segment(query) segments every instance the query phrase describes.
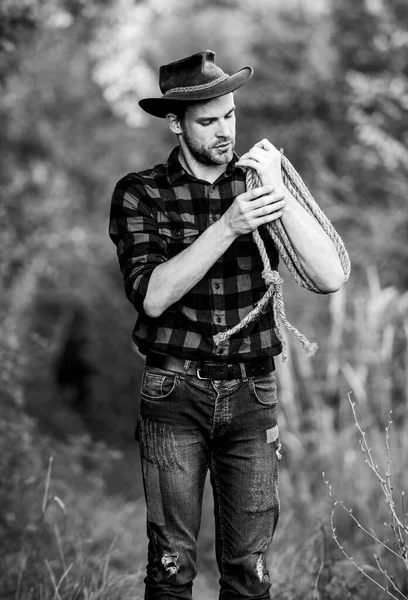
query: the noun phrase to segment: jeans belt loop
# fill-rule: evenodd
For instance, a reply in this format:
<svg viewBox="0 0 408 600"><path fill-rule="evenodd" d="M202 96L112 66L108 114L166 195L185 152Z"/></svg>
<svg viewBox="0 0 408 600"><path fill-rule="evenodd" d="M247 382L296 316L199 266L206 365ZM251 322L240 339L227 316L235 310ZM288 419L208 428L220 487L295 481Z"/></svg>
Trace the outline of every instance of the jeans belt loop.
<svg viewBox="0 0 408 600"><path fill-rule="evenodd" d="M186 375L190 367L190 365L192 361L187 359L188 360L185 360L183 365L184 371L184 375Z"/></svg>
<svg viewBox="0 0 408 600"><path fill-rule="evenodd" d="M239 363L239 365L241 373L242 381L247 383L248 379L246 372L245 364L243 363Z"/></svg>

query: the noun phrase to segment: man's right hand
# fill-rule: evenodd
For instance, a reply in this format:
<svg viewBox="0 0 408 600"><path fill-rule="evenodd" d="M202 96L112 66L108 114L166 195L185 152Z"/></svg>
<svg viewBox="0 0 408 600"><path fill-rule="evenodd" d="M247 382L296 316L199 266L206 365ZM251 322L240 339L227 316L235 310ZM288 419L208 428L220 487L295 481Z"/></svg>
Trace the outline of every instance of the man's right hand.
<svg viewBox="0 0 408 600"><path fill-rule="evenodd" d="M269 223L281 217L285 206L284 195L279 191L274 191L273 186L264 186L245 192L237 196L230 207L221 218L224 222L225 227L236 237L240 235L250 233L261 225Z"/></svg>
<svg viewBox="0 0 408 600"><path fill-rule="evenodd" d="M245 192L237 196L230 207L221 218L199 235L195 241L185 249L168 260L156 266L152 272L143 306L147 315L152 318L157 318L171 305L179 300L196 284L201 280L208 271L239 235L250 233L260 225L268 223L281 217L285 206L282 193L273 191L273 187L269 185Z"/></svg>

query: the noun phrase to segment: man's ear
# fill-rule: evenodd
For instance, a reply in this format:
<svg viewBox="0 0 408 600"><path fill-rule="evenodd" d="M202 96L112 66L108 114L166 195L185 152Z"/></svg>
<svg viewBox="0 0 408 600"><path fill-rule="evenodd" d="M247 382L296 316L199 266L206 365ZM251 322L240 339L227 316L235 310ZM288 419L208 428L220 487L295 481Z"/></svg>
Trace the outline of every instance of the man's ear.
<svg viewBox="0 0 408 600"><path fill-rule="evenodd" d="M176 115L172 113L169 113L166 115L166 119L170 130L177 135L181 134L182 132L180 121L180 118Z"/></svg>

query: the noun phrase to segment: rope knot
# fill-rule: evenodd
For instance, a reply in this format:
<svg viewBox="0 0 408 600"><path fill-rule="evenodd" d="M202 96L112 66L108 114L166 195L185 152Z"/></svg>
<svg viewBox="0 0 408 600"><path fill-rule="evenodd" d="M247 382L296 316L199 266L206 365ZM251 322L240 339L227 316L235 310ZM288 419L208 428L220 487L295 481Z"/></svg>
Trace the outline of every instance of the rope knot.
<svg viewBox="0 0 408 600"><path fill-rule="evenodd" d="M266 284L269 288L271 285L278 286L276 285L281 285L283 283L283 279L282 279L277 271L270 268L263 269L262 276Z"/></svg>

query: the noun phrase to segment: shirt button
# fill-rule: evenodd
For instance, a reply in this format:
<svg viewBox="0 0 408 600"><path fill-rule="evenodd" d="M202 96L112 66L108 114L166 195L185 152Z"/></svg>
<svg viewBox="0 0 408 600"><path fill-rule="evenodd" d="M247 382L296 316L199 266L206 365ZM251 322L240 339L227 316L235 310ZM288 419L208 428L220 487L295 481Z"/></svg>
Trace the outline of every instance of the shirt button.
<svg viewBox="0 0 408 600"><path fill-rule="evenodd" d="M217 217L218 218L216 215L212 215L211 218L211 219L213 222L217 221Z"/></svg>

